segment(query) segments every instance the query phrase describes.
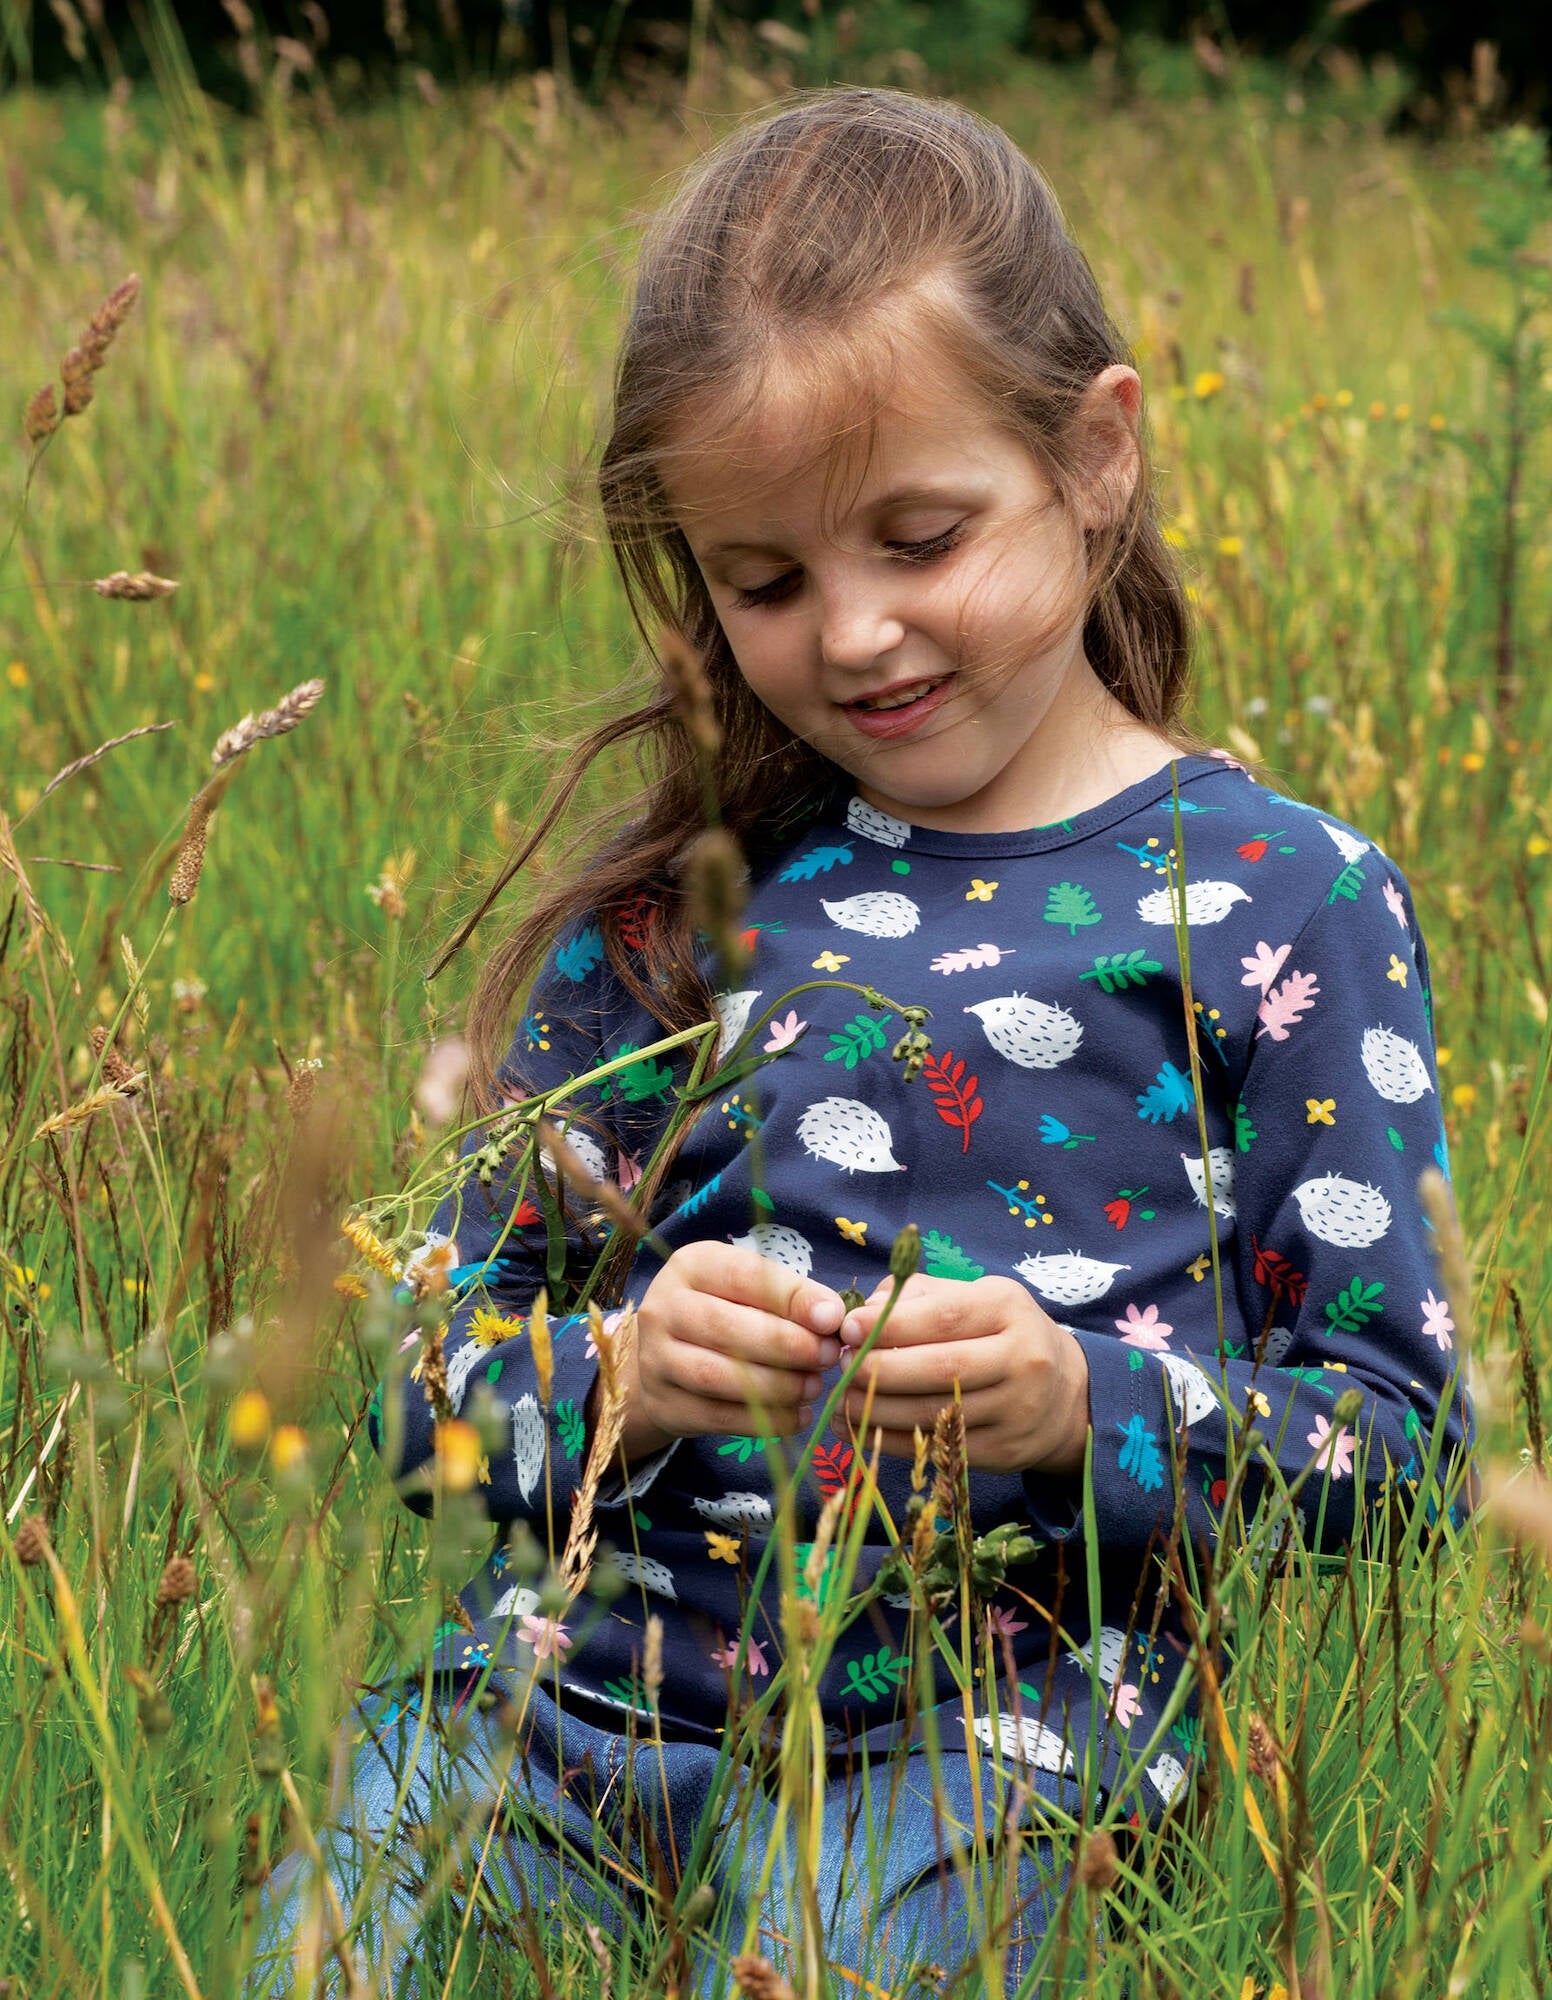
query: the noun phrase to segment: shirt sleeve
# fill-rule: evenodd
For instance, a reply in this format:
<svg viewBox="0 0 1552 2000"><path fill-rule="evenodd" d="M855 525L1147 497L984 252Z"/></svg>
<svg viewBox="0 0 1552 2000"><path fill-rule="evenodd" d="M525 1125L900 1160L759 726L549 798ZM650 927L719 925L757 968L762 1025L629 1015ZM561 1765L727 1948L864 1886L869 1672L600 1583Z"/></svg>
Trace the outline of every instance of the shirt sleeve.
<svg viewBox="0 0 1552 2000"><path fill-rule="evenodd" d="M534 1182L521 1190L520 1160L482 1173L480 1155L491 1135L489 1125L468 1135L462 1149L463 1176L441 1201L427 1240L451 1243L456 1300L442 1340L447 1396L455 1412L466 1413L485 1394L504 1428L501 1446L488 1452L488 1475L476 1489L494 1520L546 1523L547 1502L557 1524L565 1524L586 1464L586 1404L598 1367L586 1312L550 1318L554 1378L543 1397L529 1334L530 1307L546 1280L547 1230ZM511 1103L557 1087L640 1045L628 1039L629 1013L608 970L597 925L588 923L557 942L534 983L528 1010L497 1075ZM588 1172L630 1186L667 1118L672 1068L652 1059L554 1104L551 1117ZM422 1368L391 1371L369 1409L368 1433L412 1510L428 1513L431 1499L423 1473L435 1450L435 1421ZM603 1250L610 1227L577 1189L565 1189L566 1274L580 1280ZM632 1463L628 1492L616 1469L601 1482L594 1505L617 1508L647 1489L678 1446ZM390 1427L382 1416L389 1396L398 1421Z"/></svg>
<svg viewBox="0 0 1552 2000"><path fill-rule="evenodd" d="M1285 951L1270 955L1234 1119L1234 1147L1212 1152L1214 1208L1222 1235L1223 1342L1221 1360L1211 1272L1205 1274L1202 1324L1173 1328L1167 1351L1145 1352L1098 1331L1075 1330L1088 1362L1093 1446L1092 1518L1084 1520L1081 1483L1027 1473L1026 1494L1046 1530L1059 1538L1093 1532L1103 1546L1141 1549L1176 1518L1178 1464L1186 1533L1212 1543L1219 1530L1231 1445L1248 1412L1288 1485L1304 1478L1295 1502L1310 1546L1338 1547L1391 1482L1420 1489L1431 1515L1453 1452L1472 1436L1470 1400L1456 1370L1452 1318L1417 1180L1428 1165L1450 1171L1441 1114L1427 953L1404 876L1377 848L1372 861L1320 905ZM1257 1455L1245 1481L1246 1516L1272 1475Z"/></svg>

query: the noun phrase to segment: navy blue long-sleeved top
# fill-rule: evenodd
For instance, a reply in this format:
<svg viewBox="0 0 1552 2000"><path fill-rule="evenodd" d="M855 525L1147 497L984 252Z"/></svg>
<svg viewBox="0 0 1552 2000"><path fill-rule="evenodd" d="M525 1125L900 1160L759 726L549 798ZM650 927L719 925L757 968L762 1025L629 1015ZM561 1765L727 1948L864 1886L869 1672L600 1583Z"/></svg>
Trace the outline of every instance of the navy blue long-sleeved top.
<svg viewBox="0 0 1552 2000"><path fill-rule="evenodd" d="M1021 1521L1040 1545L993 1600L994 1658L1010 1637L1019 1682L974 1683L971 1724L980 1739L1049 1769L1077 1767L1092 1743L1098 1780L1153 1817L1183 1784L1200 1740L1193 1692L1167 1730L1160 1727L1189 1650L1157 1553L1178 1511L1193 1548L1218 1537L1230 1433L1251 1417L1288 1482L1315 1464L1295 1503L1309 1540L1336 1546L1391 1479L1419 1486L1442 1409L1442 1463L1471 1425L1463 1391L1447 1403L1454 1330L1416 1180L1430 1162L1446 1171L1426 950L1405 878L1378 846L1344 823L1265 787L1223 752L1177 760L1180 842L1169 767L1088 811L1030 831L964 835L908 824L841 790L754 883L745 919L754 945L744 989L719 998L724 1055L752 1023L763 1066L710 1099L653 1214L666 1243L733 1240L831 1286L873 1289L903 1223L918 1224L929 1276L1017 1278L1079 1342L1089 1370L1093 1499L1078 1476L970 1473L973 1530ZM590 1623L586 1601L558 1631L497 1547L463 1597L475 1634L448 1630L440 1654L448 1664L560 1662L564 1686L593 1707L645 1709L640 1670L646 1616L664 1620L663 1727L714 1743L733 1687L757 1691L782 1657L777 1564L745 1647L741 1604L772 1521L771 1488L758 1439L687 1437L603 1488L598 1521L632 1587ZM453 1405L486 1382L510 1426L484 1491L493 1519L546 1525L545 1462L559 1541L581 1475L595 1356L583 1317L555 1321L552 1395L542 1403L527 1335L511 1330L544 1279L544 1231L535 1207L507 1232L478 1290L461 1299L444 1343ZM531 1093L648 1045L664 1032L611 972L595 925L581 925L551 950L508 1061ZM876 1596L843 1636L820 1689L830 1741L897 1742L920 1624L896 1593ZM586 1164L630 1187L689 1072L683 1052L635 1065L559 1108L597 1121L570 1134ZM831 975L930 1009L931 1056L914 1079L890 1053L901 1026L834 987L773 1007L786 990ZM468 1179L434 1219L461 1265L485 1263L513 1210ZM855 1470L851 1445L822 1436L798 1508L805 1543L825 1498ZM433 1420L420 1382L403 1383L401 1476L431 1457ZM934 1660L939 1742L964 1745L965 1704L952 1672ZM882 1501L905 1524L910 1463L880 1460ZM875 1516L853 1589L874 1574L891 1545ZM660 1264L642 1247L624 1293L638 1302ZM1191 1007L1174 923L1183 882ZM1097 1546L1099 1604L1085 1581L1090 1542ZM1357 1390L1359 1412L1343 1423L1334 1406ZM585 1269L602 1237L576 1234Z"/></svg>

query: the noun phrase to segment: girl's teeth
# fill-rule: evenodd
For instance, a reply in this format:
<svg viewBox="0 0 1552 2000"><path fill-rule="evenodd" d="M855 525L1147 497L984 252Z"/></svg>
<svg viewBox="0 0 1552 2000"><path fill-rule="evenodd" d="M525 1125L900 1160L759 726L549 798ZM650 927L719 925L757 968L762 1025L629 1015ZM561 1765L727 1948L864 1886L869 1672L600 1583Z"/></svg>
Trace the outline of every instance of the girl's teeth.
<svg viewBox="0 0 1552 2000"><path fill-rule="evenodd" d="M923 684L892 699L866 702L858 704L872 713L907 705L924 696L940 683L935 680Z"/></svg>

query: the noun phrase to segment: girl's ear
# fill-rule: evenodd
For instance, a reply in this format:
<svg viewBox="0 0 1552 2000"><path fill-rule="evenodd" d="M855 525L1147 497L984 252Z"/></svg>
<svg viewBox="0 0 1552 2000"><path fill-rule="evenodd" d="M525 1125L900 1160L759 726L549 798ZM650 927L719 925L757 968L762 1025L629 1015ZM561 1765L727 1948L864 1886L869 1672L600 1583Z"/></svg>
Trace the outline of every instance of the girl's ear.
<svg viewBox="0 0 1552 2000"><path fill-rule="evenodd" d="M1081 490L1080 517L1084 530L1097 530L1113 524L1123 513L1136 486L1142 464L1138 431L1142 394L1141 378L1134 368L1120 363L1110 364L1092 379L1082 396L1073 429L1076 446L1076 466Z"/></svg>

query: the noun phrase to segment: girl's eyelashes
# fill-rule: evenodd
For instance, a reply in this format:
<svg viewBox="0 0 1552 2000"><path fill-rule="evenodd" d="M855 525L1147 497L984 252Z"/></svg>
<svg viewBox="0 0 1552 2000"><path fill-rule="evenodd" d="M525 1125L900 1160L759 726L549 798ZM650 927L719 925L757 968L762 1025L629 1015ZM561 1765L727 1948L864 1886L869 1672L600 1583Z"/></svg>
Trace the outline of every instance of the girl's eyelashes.
<svg viewBox="0 0 1552 2000"><path fill-rule="evenodd" d="M927 563L950 552L962 540L966 524L962 521L938 535L919 541L892 541L882 544L894 560L911 565ZM791 570L765 583L735 590L735 604L740 608L750 609L782 602L794 593L801 581L801 571Z"/></svg>

